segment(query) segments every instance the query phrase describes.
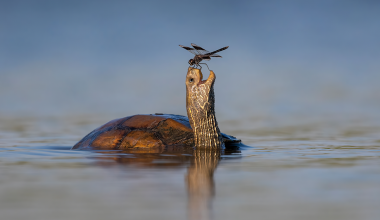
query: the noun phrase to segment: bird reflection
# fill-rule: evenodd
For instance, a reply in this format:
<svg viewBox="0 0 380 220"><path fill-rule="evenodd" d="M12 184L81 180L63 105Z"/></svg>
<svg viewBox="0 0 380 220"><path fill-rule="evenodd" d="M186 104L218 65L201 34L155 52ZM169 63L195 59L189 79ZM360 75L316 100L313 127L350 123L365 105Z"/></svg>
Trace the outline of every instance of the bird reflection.
<svg viewBox="0 0 380 220"><path fill-rule="evenodd" d="M154 150L112 151L99 151L98 157L96 155L97 164L103 166L122 165L142 167L154 167L163 169L169 167L182 167L189 164L185 177L185 181L187 186L188 198L188 218L191 220L195 219L199 220L204 219L211 219L212 207L212 201L215 194L214 172L217 167L219 162L223 156L235 154L240 152L239 148L226 149L217 151L213 150L197 149L189 148L187 149L181 148L181 152L177 152L172 149L158 150ZM234 158L238 158L241 156L233 157Z"/></svg>

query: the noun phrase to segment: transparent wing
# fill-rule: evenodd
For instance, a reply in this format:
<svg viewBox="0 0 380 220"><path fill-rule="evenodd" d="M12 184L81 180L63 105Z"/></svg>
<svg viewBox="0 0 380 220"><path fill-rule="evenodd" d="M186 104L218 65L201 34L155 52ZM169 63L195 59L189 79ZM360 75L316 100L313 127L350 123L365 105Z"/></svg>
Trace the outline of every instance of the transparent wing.
<svg viewBox="0 0 380 220"><path fill-rule="evenodd" d="M182 45L178 45L181 47L185 49L195 55L199 55L199 53L193 48L187 47Z"/></svg>
<svg viewBox="0 0 380 220"><path fill-rule="evenodd" d="M221 48L212 52L210 52L203 55L213 55L221 51L225 50L230 46L226 46L226 47Z"/></svg>
<svg viewBox="0 0 380 220"><path fill-rule="evenodd" d="M199 54L204 55L208 53L210 53L210 52L199 46L193 43L191 43L191 44Z"/></svg>

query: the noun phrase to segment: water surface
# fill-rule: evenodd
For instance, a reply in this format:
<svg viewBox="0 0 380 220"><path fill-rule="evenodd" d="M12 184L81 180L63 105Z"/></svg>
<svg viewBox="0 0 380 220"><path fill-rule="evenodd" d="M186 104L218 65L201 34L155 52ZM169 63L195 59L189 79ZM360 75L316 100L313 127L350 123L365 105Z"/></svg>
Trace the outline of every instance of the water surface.
<svg viewBox="0 0 380 220"><path fill-rule="evenodd" d="M0 218L8 220L125 219L211 219L352 220L380 220L380 68L379 64L380 56L380 4L375 1L275 1L190 1L101 1L91 0L69 1L0 1ZM221 59L214 58L207 63L215 73L216 116L222 132L241 138L246 147L236 151L219 154L170 153L138 154L127 152L106 152L70 151L73 145L92 130L113 119L131 115L156 113L185 114L185 79L188 61L193 55L179 47L195 43L209 50L230 46Z"/></svg>
<svg viewBox="0 0 380 220"><path fill-rule="evenodd" d="M380 212L380 125L374 121L337 122L332 120L304 123L299 123L292 120L262 119L256 118L246 122L219 119L222 131L239 137L248 146L236 151L225 152L220 157L209 154L201 156L188 153L135 154L126 152L111 152L71 151L71 146L89 131L99 125L103 119L71 116L63 118L2 118L0 134L0 207L3 219L172 219L197 219L201 216L205 219L342 219L378 219Z"/></svg>

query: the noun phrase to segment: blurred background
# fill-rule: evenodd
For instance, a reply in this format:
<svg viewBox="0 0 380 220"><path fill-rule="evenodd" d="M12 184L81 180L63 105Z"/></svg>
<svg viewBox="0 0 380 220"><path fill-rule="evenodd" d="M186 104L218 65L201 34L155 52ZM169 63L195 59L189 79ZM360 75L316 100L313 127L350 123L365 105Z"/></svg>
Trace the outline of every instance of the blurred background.
<svg viewBox="0 0 380 220"><path fill-rule="evenodd" d="M73 145L95 128L113 119L135 114L166 113L186 115L185 98L185 79L189 59L194 56L179 46L195 43L210 51L230 46L219 54L224 58L214 58L206 63L217 75L215 87L217 121L222 132L238 137L249 147L230 155L222 155L215 176L215 194L205 200L205 209L219 219L281 219L285 220L312 219L345 220L349 219L378 220L380 215L380 85L380 0L329 0L197 1L170 1L28 0L0 0L0 217L8 220L33 219L142 219L183 219L191 211L188 206L191 194L184 178L192 166L190 161L181 161L182 156L162 154L145 163L139 160L140 155L111 154L107 157L96 152L70 150ZM130 163L123 164L119 157L130 157ZM204 76L208 77L207 68L203 67Z"/></svg>
<svg viewBox="0 0 380 220"><path fill-rule="evenodd" d="M216 90L217 115L220 120L229 119L240 121L250 117L267 117L317 119L330 118L342 120L378 118L380 110L380 2L369 0L358 1L338 0L304 1L300 0L240 1L120 1L78 0L72 1L24 0L8 1L2 0L0 6L0 117L58 117L95 115L110 119L134 114L162 112L186 115L184 82L189 60L193 55L177 45L195 43L211 51L224 46L230 46L228 50L221 52L222 58L214 58L207 63L217 75Z"/></svg>

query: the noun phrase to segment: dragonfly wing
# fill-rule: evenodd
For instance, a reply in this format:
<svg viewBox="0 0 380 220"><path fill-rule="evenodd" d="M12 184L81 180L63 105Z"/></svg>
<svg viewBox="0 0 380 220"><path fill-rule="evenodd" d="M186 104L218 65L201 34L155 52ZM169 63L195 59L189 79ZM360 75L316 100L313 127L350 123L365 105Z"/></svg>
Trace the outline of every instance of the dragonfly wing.
<svg viewBox="0 0 380 220"><path fill-rule="evenodd" d="M212 52L210 52L203 55L212 55L224 50L228 48L230 46L226 46L226 47L221 48Z"/></svg>
<svg viewBox="0 0 380 220"><path fill-rule="evenodd" d="M203 54L202 59L202 60L206 60L207 61L211 60L211 57L209 56L204 56Z"/></svg>
<svg viewBox="0 0 380 220"><path fill-rule="evenodd" d="M197 49L198 53L203 55L209 53L210 53L210 52L199 46L193 43L190 44L195 48L196 51Z"/></svg>
<svg viewBox="0 0 380 220"><path fill-rule="evenodd" d="M185 49L195 55L199 55L199 53L193 48L187 47L182 45L178 45L181 47Z"/></svg>

